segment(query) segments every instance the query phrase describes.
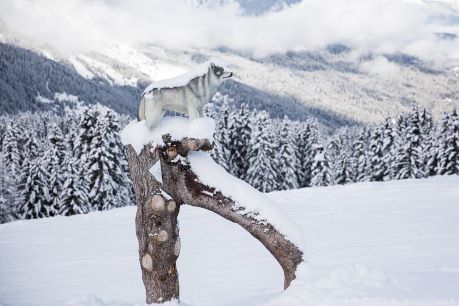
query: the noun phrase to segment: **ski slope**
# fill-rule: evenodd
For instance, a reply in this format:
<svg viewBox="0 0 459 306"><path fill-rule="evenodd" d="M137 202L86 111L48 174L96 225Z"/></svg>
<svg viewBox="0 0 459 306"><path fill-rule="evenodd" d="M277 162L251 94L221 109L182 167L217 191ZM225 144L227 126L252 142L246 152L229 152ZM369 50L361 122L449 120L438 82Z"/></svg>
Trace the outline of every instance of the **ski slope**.
<svg viewBox="0 0 459 306"><path fill-rule="evenodd" d="M182 205L180 216L182 250L178 264L182 305L286 305L335 306L350 305L375 306L395 305L438 306L459 305L459 176L378 183L362 183L344 186L323 187L271 193L269 197L302 228L306 241L307 264L302 266L297 278L286 292L282 293L283 277L281 269L263 246L236 225L206 211ZM135 207L128 207L109 211L76 216L14 222L0 226L0 305L67 305L116 306L143 305L144 295L138 258L134 225Z"/></svg>

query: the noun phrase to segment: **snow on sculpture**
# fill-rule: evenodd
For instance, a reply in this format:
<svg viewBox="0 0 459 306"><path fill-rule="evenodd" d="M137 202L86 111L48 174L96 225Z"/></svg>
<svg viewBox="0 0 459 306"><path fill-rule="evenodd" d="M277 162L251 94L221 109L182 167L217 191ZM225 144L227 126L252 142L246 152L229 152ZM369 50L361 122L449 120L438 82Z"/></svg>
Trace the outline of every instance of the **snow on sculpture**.
<svg viewBox="0 0 459 306"><path fill-rule="evenodd" d="M173 111L187 115L192 119L203 117L203 106L208 103L216 93L224 79L232 77L233 73L228 71L224 64L220 63L216 60L212 60L204 63L192 70L175 78L161 81L153 83L146 88L142 95L138 111L138 121L146 120L146 124L149 129L155 128L167 110Z"/></svg>

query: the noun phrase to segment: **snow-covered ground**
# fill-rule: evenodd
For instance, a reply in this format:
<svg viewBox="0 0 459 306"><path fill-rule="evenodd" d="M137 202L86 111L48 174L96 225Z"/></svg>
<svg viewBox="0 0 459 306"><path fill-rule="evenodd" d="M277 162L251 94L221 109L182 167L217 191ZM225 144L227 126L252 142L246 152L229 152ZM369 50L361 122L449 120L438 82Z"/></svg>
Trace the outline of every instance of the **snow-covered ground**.
<svg viewBox="0 0 459 306"><path fill-rule="evenodd" d="M459 176L379 183L367 183L279 192L267 195L299 225L305 234L307 265L302 266L298 278L286 292L282 293L283 278L281 269L262 245L237 226L209 212L186 206L181 207L180 218L182 250L179 260L182 305L255 305L259 304L282 305L362 305L366 306L385 305L459 305ZM120 306L142 304L144 297L137 252L137 242L134 229L135 207L129 207L100 213L11 223L0 226L0 301L7 305L115 305Z"/></svg>

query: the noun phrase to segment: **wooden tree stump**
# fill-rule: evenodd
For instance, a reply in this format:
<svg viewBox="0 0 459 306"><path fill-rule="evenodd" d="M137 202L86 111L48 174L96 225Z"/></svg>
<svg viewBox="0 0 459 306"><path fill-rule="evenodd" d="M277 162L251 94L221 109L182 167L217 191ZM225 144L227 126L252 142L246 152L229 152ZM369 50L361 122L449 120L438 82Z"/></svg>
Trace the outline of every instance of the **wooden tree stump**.
<svg viewBox="0 0 459 306"><path fill-rule="evenodd" d="M129 165L131 179L133 183L137 207L136 222L136 233L139 243L139 258L143 281L146 291L146 303L160 303L179 298L179 283L176 262L178 256L176 243L180 244L177 220L179 206L161 189L161 185L148 171L158 160L156 152L145 146L139 156L131 146L126 146L126 153Z"/></svg>
<svg viewBox="0 0 459 306"><path fill-rule="evenodd" d="M158 147L153 150L146 145L139 156L131 146L127 146L127 154L131 177L134 187L137 206L136 231L139 242L139 258L142 269L142 274L147 296L147 303L160 303L179 297L178 274L176 268L176 260L180 253L179 228L177 222L180 205L187 204L209 210L232 222L239 224L264 245L280 264L284 272L284 288L287 288L295 277L296 268L303 260L303 253L297 246L287 239L272 224L260 221L249 215L240 214L240 207L231 199L231 195L224 195L212 187L201 183L191 168L187 160L187 156L190 151L208 151L213 147L208 139L194 139L186 138L180 141L171 141L170 135L163 135L164 145ZM162 186L148 171L159 158L163 184Z"/></svg>

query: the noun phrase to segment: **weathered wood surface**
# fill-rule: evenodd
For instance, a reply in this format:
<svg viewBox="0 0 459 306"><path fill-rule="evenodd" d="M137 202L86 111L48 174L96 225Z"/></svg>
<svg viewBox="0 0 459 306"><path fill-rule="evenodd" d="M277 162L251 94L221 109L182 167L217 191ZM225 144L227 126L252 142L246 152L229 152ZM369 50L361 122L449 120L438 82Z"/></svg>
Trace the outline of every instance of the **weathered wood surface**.
<svg viewBox="0 0 459 306"><path fill-rule="evenodd" d="M142 271L142 277L146 292L146 303L159 303L179 298L179 283L176 263L179 253L180 240L177 219L179 208L175 201L166 199L161 189L161 183L155 180L153 176L148 171L158 159L155 151L151 152L149 146L145 147L138 156L132 146L126 146L126 155L129 163L130 177L133 183L137 208L136 221L136 233L139 244L139 261Z"/></svg>

